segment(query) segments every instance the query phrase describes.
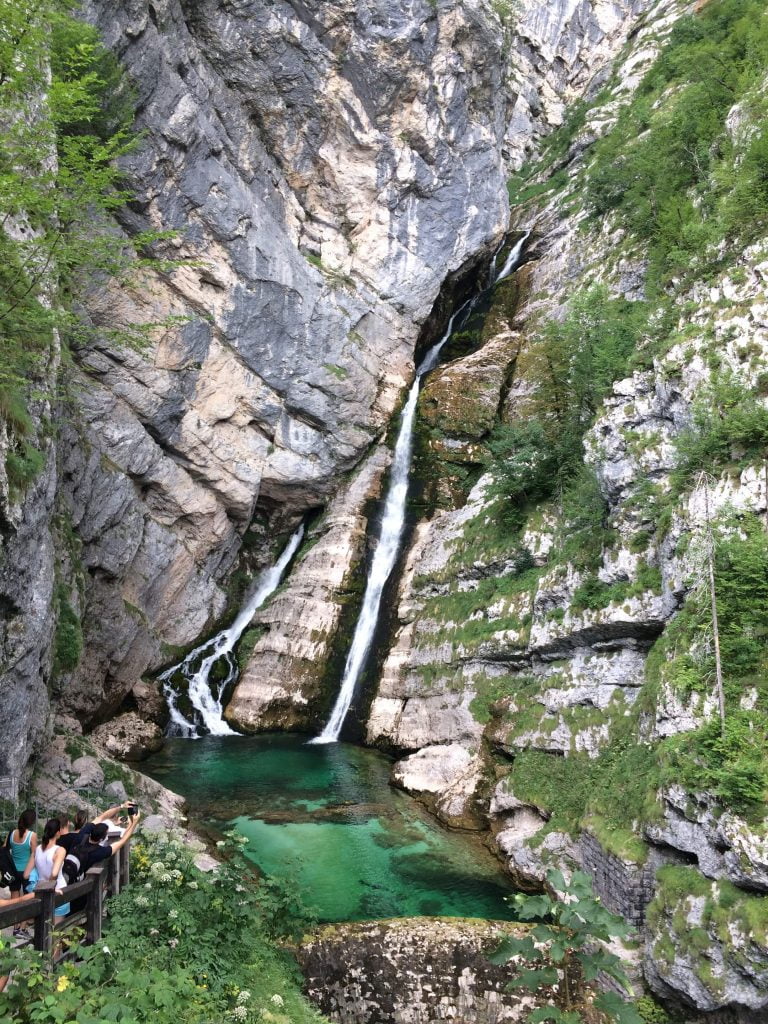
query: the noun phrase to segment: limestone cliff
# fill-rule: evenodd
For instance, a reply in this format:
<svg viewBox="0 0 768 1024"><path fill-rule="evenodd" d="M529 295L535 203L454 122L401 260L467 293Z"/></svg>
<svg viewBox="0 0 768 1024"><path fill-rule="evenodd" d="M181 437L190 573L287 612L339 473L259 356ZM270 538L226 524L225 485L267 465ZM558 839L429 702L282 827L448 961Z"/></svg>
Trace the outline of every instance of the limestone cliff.
<svg viewBox="0 0 768 1024"><path fill-rule="evenodd" d="M566 104L599 85L609 70L611 57L619 50L647 2L615 2L546 4L529 2L516 5L497 38L502 44L500 78L490 80L492 103L502 105L502 132L494 138L501 165L515 168L536 140L561 122ZM351 602L350 585L362 551L359 543L351 543L346 525L335 525L333 517L322 527L333 550L331 572L318 589L315 551L306 562L298 559L287 593L281 596L280 616L267 611L258 620L269 624L269 632L256 646L246 673L237 687L227 713L231 720L249 729L268 727L278 721L299 728L315 727L328 702L321 689L338 642L337 625L343 621L343 610ZM493 192L492 211L498 207L497 179L486 181L472 168L467 176L470 219L488 218L483 189ZM452 271L459 261L445 262L441 245L416 233L412 236L417 245L424 246L443 273ZM493 389L495 378L504 374L504 361L486 352L479 373ZM309 608L303 594L322 594L322 607ZM362 516L362 491L355 506L347 508L346 516ZM473 31L465 45L481 46L481 38ZM442 3L435 8L440 24L445 14ZM484 73L485 57L474 73ZM481 92L473 102L481 103ZM426 124L420 130L430 133ZM465 254L474 251L466 245Z"/></svg>
<svg viewBox="0 0 768 1024"><path fill-rule="evenodd" d="M148 272L130 288L94 281L85 305L98 339L75 350L74 413L65 417L45 475L25 497L4 492L7 553L3 593L17 634L8 634L3 728L19 734L18 746L8 751L6 770L18 777L45 725L48 692L89 725L113 712L140 677L200 635L225 609L223 585L248 526L255 523L256 563L270 560L272 543L259 544L265 529L271 538L299 515L324 504L377 441L410 374L415 340L444 278L503 232L507 220L502 151L507 108L500 22L488 5L478 2L355 5L144 2L117 5L95 1L84 8L126 70L134 90L141 143L124 167L135 197L120 219L127 236L148 225L176 232L164 254L178 262L163 273ZM64 610L84 632L80 663L51 671L52 621ZM115 346L113 333L146 323L159 324L143 347ZM54 576L61 581L61 601L53 600ZM63 536L53 545L54 514Z"/></svg>

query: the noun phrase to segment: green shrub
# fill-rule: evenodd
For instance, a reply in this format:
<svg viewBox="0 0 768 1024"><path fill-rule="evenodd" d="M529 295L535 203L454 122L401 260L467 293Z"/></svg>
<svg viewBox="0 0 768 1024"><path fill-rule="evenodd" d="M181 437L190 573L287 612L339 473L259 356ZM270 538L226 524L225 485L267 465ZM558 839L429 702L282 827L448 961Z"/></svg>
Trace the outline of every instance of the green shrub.
<svg viewBox="0 0 768 1024"><path fill-rule="evenodd" d="M581 499L589 490L588 512L591 527L596 518L604 517L604 505L592 473L582 470L583 438L612 382L624 373L647 321L646 305L612 298L604 286L594 286L573 298L564 322L549 321L542 327L539 339L531 346L530 365L525 373L535 386L529 398L530 411L525 420L499 426L488 443L493 484L489 494L505 499L505 510L511 524L519 523L524 503L543 500L557 494L564 496L570 486L579 489L570 504L570 513L580 508Z"/></svg>
<svg viewBox="0 0 768 1024"><path fill-rule="evenodd" d="M764 459L768 448L768 408L754 391L731 373L714 374L709 385L697 398L693 406L693 423L676 437L677 466L672 482L678 492L692 483L697 473L703 470L711 471L733 463L742 467Z"/></svg>
<svg viewBox="0 0 768 1024"><path fill-rule="evenodd" d="M619 956L608 950L607 945L616 939L626 939L632 930L623 919L607 910L595 896L589 876L577 870L567 883L560 869L547 874L547 884L563 898L555 898L547 892L533 896L519 894L515 899L518 914L522 920L536 922L525 938L504 938L491 959L495 964L504 964L515 958L521 959L523 966L517 970L508 987L536 993L547 1001L529 1013L526 1019L530 1024L585 1024L594 1019L592 1009L584 1013L587 1001L600 1011L602 1019L619 1024L643 1024L634 1007L612 991L603 991L591 1000L587 999L587 986L601 975L609 977L631 996L632 989Z"/></svg>
<svg viewBox="0 0 768 1024"><path fill-rule="evenodd" d="M24 440L20 446L20 450L10 450L6 455L5 463L9 486L11 493L18 496L23 493L42 471L45 465L46 459L45 454Z"/></svg>
<svg viewBox="0 0 768 1024"><path fill-rule="evenodd" d="M83 637L82 628L79 616L70 603L68 590L63 584L59 584L56 589L57 621L54 643L54 673L58 675L73 671L79 663L83 647Z"/></svg>
<svg viewBox="0 0 768 1024"><path fill-rule="evenodd" d="M0 397L0 413L19 437L32 433L28 405L33 388L42 393L52 386L50 352L56 328L65 346L90 336L88 327L79 315L76 297L84 280L99 276L126 276L131 267L168 265L154 258L149 247L167 236L162 231L137 232L132 241L141 258L133 261L123 233L109 229L110 217L130 199L118 161L134 147L126 127L133 121L134 101L117 61L99 42L96 30L72 14L77 4L62 0L42 0L30 5L11 0L0 0L0 200L0 220L21 217L35 229L17 237L0 231ZM136 329L112 336L125 342L138 338L151 325L138 325Z"/></svg>
<svg viewBox="0 0 768 1024"><path fill-rule="evenodd" d="M140 839L133 848L131 885L111 902L101 943L76 949L77 956L49 972L42 970L40 954L11 948L1 939L0 952L5 967L15 967L15 983L0 994L0 1017L24 1024L58 1024L63 1021L129 1021L134 1024L206 1024L214 1020L267 1020L275 1024L313 1024L322 1020L301 995L299 974L290 956L276 945L275 936L296 935L310 919L298 904L295 886L257 885L243 856L229 848L222 851L226 861L217 872L207 874L195 869L189 849L179 841L164 837Z"/></svg>
<svg viewBox="0 0 768 1024"><path fill-rule="evenodd" d="M760 236L768 218L767 135L764 129L751 139L744 154L737 152L725 129L726 116L735 103L760 84L768 66L768 17L761 0L711 0L698 13L679 20L630 104L622 111L615 129L596 144L586 183L587 201L595 218L614 212L632 235L645 243L650 261L650 284L663 285L672 277L700 271L708 260L707 249L734 232L744 239Z"/></svg>

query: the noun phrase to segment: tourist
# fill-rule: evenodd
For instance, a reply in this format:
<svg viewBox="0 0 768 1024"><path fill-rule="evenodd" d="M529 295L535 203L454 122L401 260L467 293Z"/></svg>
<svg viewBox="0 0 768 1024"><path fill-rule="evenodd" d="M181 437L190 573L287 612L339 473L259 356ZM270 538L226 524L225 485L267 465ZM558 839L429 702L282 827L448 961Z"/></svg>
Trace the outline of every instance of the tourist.
<svg viewBox="0 0 768 1024"><path fill-rule="evenodd" d="M140 817L138 810L136 810L123 834L116 840L107 843L110 828L105 821L96 821L89 824L86 840L74 848L65 858L64 874L70 884L77 878L82 878L90 868L108 859L126 844L137 827Z"/></svg>
<svg viewBox="0 0 768 1024"><path fill-rule="evenodd" d="M46 823L41 843L37 847L35 854L35 864L40 882L49 881L55 881L57 892L62 891L67 884L61 870L67 851L56 843L62 831L61 821L57 818L51 818ZM54 922L60 922L70 911L70 905L67 903L55 908Z"/></svg>
<svg viewBox="0 0 768 1024"><path fill-rule="evenodd" d="M16 868L23 880L23 889L27 892L32 891L37 880L37 874L35 868L35 853L37 845L37 836L34 830L36 814L32 808L26 808L19 818L17 828L7 835L6 844L10 850L13 861ZM30 938L26 928L29 922L24 922L14 929L14 936L24 938ZM16 898L22 896L22 889L11 889L11 897Z"/></svg>
<svg viewBox="0 0 768 1024"><path fill-rule="evenodd" d="M80 842L84 842L89 836L96 825L106 823L108 832L118 832L121 836L125 828L118 821L121 811L135 807L135 802L131 800L127 800L122 803L111 808L96 817L91 821L81 827L79 831ZM125 820L127 825L127 819L120 819Z"/></svg>
<svg viewBox="0 0 768 1024"><path fill-rule="evenodd" d="M75 817L74 823L74 827L70 830L70 821L64 818L60 818L61 826L61 831L56 841L58 846L62 847L65 851L65 854L83 841L78 832L84 826L86 819L86 815L84 811L78 811ZM82 819L78 825L78 818L82 815Z"/></svg>

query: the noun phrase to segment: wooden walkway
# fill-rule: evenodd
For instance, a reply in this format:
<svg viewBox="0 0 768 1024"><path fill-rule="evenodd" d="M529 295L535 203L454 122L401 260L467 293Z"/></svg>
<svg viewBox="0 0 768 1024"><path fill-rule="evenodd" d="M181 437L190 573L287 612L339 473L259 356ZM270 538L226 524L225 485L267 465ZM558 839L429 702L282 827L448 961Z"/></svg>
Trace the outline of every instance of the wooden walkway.
<svg viewBox="0 0 768 1024"><path fill-rule="evenodd" d="M4 908L0 899L0 930L32 920L34 925L33 939L18 945L30 945L50 956L57 944L58 937L76 927L85 927L85 944L95 943L101 938L105 899L118 894L130 882L130 839L123 847L101 864L88 870L83 880L64 888L58 895L53 881L38 883L35 889L35 899ZM70 914L58 924L54 920L56 907L84 898L83 908Z"/></svg>

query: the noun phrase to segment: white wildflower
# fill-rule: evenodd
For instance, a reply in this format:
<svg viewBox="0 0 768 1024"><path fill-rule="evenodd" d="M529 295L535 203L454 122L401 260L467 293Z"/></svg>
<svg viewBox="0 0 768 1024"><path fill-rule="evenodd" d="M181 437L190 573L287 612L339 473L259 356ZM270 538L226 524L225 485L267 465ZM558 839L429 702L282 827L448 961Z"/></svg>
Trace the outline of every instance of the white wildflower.
<svg viewBox="0 0 768 1024"><path fill-rule="evenodd" d="M176 881L183 878L182 872L177 869L173 869L170 873L172 878Z"/></svg>
<svg viewBox="0 0 768 1024"><path fill-rule="evenodd" d="M226 845L225 841L221 840L216 842L216 847L218 848L222 848Z"/></svg>
<svg viewBox="0 0 768 1024"><path fill-rule="evenodd" d="M235 1020L240 1021L245 1021L248 1015L248 1010L246 1006L242 1005L237 1005L229 1011L230 1016Z"/></svg>
<svg viewBox="0 0 768 1024"><path fill-rule="evenodd" d="M171 949L175 949L178 946L179 942L178 938L173 938L168 941L168 944Z"/></svg>
<svg viewBox="0 0 768 1024"><path fill-rule="evenodd" d="M156 861L151 864L150 869L150 874L156 877L160 876L164 874L166 870L165 864L161 861Z"/></svg>
<svg viewBox="0 0 768 1024"><path fill-rule="evenodd" d="M282 996L276 993L270 997L270 1002L277 1007L284 1007L284 1000Z"/></svg>
<svg viewBox="0 0 768 1024"><path fill-rule="evenodd" d="M111 955L111 951L107 945L102 946L102 950L105 954L110 955Z"/></svg>
<svg viewBox="0 0 768 1024"><path fill-rule="evenodd" d="M136 897L135 902L137 906L142 907L147 907L149 904L149 899L145 896L140 894Z"/></svg>
<svg viewBox="0 0 768 1024"><path fill-rule="evenodd" d="M151 936L155 936L159 934L159 930L155 928L153 928L149 930L149 935Z"/></svg>
<svg viewBox="0 0 768 1024"><path fill-rule="evenodd" d="M198 888L198 882L194 880L193 880L188 883L187 884L188 888L195 890L199 889Z"/></svg>
<svg viewBox="0 0 768 1024"><path fill-rule="evenodd" d="M239 884L235 886L235 891L239 893L245 891L245 887L241 886Z"/></svg>
<svg viewBox="0 0 768 1024"><path fill-rule="evenodd" d="M178 910L171 908L168 913L168 917L170 920L174 920L178 918Z"/></svg>
<svg viewBox="0 0 768 1024"><path fill-rule="evenodd" d="M237 997L237 1003L242 1005L248 1002L251 998L251 992L248 990L241 990Z"/></svg>
<svg viewBox="0 0 768 1024"><path fill-rule="evenodd" d="M146 882L144 888L148 890L151 890L152 888L152 883L150 882Z"/></svg>

